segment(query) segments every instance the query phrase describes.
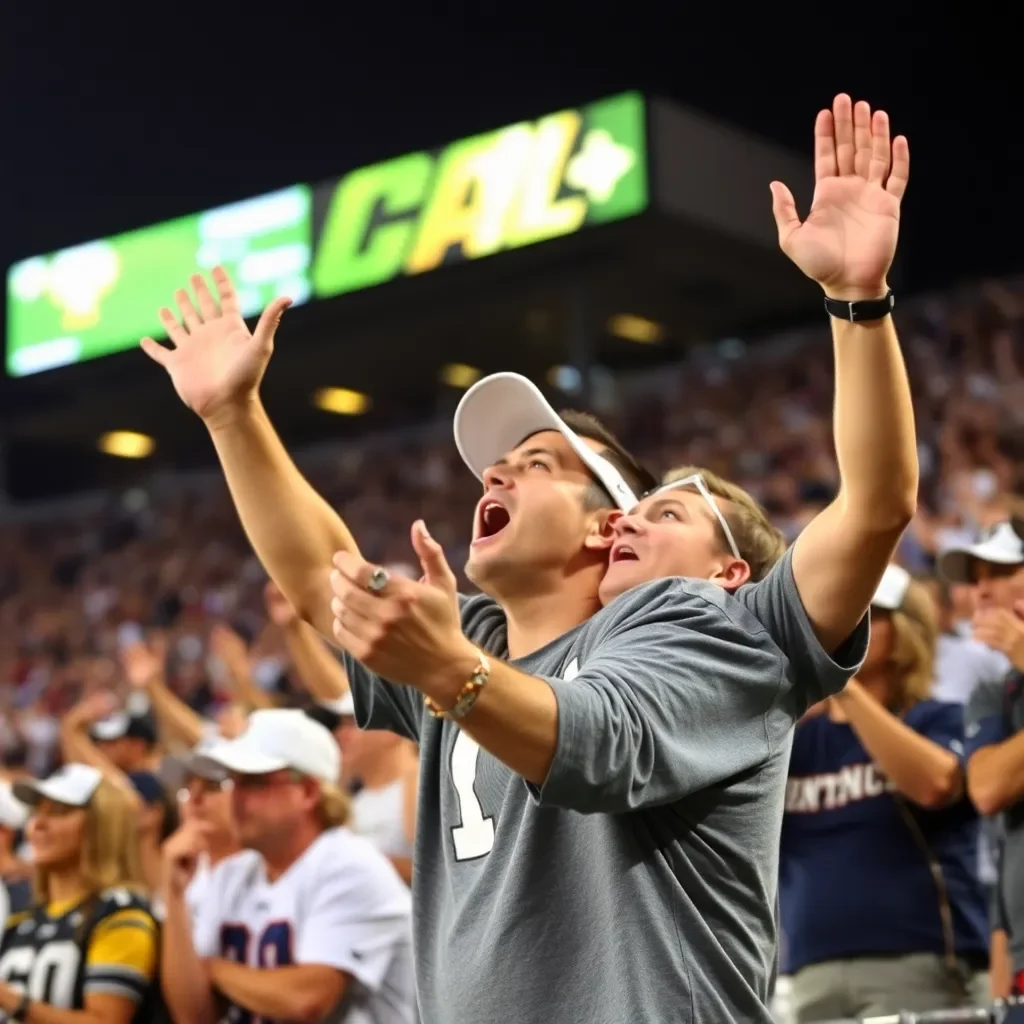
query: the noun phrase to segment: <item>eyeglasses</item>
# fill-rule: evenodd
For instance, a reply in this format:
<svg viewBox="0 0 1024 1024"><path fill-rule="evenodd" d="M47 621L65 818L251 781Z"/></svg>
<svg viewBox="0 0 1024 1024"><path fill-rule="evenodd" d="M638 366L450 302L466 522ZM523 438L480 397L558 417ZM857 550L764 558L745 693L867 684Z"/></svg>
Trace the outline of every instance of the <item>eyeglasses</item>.
<svg viewBox="0 0 1024 1024"><path fill-rule="evenodd" d="M180 803L186 803L198 795L212 795L232 789L232 780L227 778L220 780L207 779L194 775L183 787L178 790L177 798Z"/></svg>
<svg viewBox="0 0 1024 1024"><path fill-rule="evenodd" d="M710 508L718 522L731 552L736 559L743 560L730 527L715 498L708 488L701 474L695 474L676 480L655 489L644 495L644 500L661 493L693 486L704 499Z"/></svg>

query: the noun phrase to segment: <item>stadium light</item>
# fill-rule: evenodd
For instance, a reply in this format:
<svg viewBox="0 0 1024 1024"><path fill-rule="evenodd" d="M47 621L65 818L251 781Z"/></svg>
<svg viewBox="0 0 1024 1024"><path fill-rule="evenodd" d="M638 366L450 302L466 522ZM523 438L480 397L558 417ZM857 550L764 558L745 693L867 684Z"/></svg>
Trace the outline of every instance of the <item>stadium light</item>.
<svg viewBox="0 0 1024 1024"><path fill-rule="evenodd" d="M665 334L661 325L642 317L630 314L619 314L611 318L608 323L608 329L612 334L629 341L642 344L654 344L660 342Z"/></svg>
<svg viewBox="0 0 1024 1024"><path fill-rule="evenodd" d="M451 388L465 390L472 386L481 377L481 371L475 367L459 363L447 364L442 368L440 377L443 384Z"/></svg>
<svg viewBox="0 0 1024 1024"><path fill-rule="evenodd" d="M147 435L130 431L113 431L102 435L98 443L99 450L104 453L116 457L138 459L145 458L153 453L155 446L154 439Z"/></svg>
<svg viewBox="0 0 1024 1024"><path fill-rule="evenodd" d="M364 413L372 406L370 397L360 392L343 388L332 388L317 389L313 397L314 405L320 409L327 412L340 415L359 415Z"/></svg>

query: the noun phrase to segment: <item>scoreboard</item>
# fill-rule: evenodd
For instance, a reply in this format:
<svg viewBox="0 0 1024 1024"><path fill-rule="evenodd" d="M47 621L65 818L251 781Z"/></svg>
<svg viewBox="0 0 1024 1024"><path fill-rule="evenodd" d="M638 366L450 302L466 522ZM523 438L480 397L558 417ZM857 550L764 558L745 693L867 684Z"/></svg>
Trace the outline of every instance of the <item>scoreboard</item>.
<svg viewBox="0 0 1024 1024"><path fill-rule="evenodd" d="M316 185L301 184L266 195L18 262L7 271L6 370L18 378L130 348L144 335L162 336L156 312L192 274L222 263L236 280L244 315L256 315L274 296L289 295L295 304L328 299L412 275L573 234L591 226L636 216L648 207L649 191L645 103L638 93L625 94L463 139L440 149L407 154Z"/></svg>

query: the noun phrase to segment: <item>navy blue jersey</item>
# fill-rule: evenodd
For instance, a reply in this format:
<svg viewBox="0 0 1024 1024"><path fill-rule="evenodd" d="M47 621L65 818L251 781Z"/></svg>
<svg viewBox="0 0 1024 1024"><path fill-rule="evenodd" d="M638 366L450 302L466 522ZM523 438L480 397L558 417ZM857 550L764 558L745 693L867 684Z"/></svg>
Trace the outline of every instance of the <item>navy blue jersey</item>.
<svg viewBox="0 0 1024 1024"><path fill-rule="evenodd" d="M945 952L939 893L926 856L899 807L910 812L944 877L953 918L957 955L985 956L988 940L986 896L977 875L979 819L966 797L941 810L926 810L895 794L892 784L872 761L851 726L832 722L826 714L806 721L796 731L791 758L781 847L780 896L785 955L784 969L788 974L808 965L846 957ZM903 715L905 725L963 758L963 707L957 704L923 701Z"/></svg>

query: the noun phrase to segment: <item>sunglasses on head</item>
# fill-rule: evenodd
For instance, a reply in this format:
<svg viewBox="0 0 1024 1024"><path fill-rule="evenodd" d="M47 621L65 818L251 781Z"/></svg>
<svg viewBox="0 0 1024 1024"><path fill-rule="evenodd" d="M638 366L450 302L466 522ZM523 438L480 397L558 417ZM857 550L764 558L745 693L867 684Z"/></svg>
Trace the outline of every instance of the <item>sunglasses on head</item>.
<svg viewBox="0 0 1024 1024"><path fill-rule="evenodd" d="M736 541L724 515L721 511L714 496L707 487L702 475L698 473L655 488L644 495L643 500L658 494L688 487L694 488L703 498L710 508L721 528L731 553L736 558L742 560Z"/></svg>

